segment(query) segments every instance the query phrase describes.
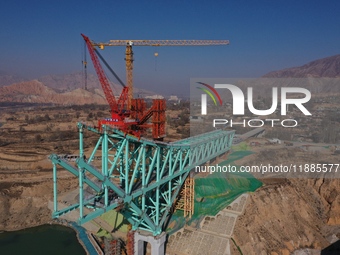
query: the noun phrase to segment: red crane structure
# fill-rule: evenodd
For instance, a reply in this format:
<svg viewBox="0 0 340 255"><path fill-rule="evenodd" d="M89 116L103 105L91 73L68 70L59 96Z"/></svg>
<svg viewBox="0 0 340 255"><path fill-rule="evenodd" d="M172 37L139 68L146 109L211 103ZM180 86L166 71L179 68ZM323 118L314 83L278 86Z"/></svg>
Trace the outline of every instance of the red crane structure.
<svg viewBox="0 0 340 255"><path fill-rule="evenodd" d="M125 86L119 79L119 81L123 87L121 94L117 100L113 93L108 79L106 76L99 60L99 57L109 69L114 73L99 53L95 49L90 39L86 35L81 34L84 39L92 61L99 80L110 108L111 114L111 118L104 119L98 121L98 128L101 129L102 125L108 125L118 129L126 133L141 137L148 128L152 128L152 137L155 139L161 139L165 137L165 99L154 99L152 107L146 111L146 102L142 99L131 99L131 105L129 110L128 107L128 103L129 87ZM152 121L151 124L146 122L152 117ZM114 74L118 79L118 77Z"/></svg>

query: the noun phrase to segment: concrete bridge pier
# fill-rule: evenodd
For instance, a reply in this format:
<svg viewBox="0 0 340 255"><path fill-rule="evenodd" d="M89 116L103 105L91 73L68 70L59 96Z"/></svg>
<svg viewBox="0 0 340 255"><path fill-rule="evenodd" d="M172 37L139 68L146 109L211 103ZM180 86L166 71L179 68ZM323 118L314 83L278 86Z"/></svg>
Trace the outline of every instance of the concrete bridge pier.
<svg viewBox="0 0 340 255"><path fill-rule="evenodd" d="M147 232L137 231L134 238L135 243L134 254L137 255L144 255L145 253L145 242L150 243L151 247L151 255L165 255L165 249L166 233L164 232L157 236L153 236L152 234Z"/></svg>

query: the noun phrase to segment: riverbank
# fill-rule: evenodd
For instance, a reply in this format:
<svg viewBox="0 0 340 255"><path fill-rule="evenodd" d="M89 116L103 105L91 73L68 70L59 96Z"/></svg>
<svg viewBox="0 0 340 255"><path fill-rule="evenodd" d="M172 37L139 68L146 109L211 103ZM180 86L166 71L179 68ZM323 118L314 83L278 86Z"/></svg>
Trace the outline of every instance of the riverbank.
<svg viewBox="0 0 340 255"><path fill-rule="evenodd" d="M1 254L45 254L54 255L64 254L83 255L88 254L78 240L77 233L73 228L68 227L58 224L46 224L44 225L17 231L4 232L0 234L0 244Z"/></svg>
<svg viewBox="0 0 340 255"><path fill-rule="evenodd" d="M86 229L81 226L80 226L74 222L70 222L62 219L58 220L55 220L56 224L57 224L71 228L76 232L77 238L79 243L81 244L85 251L87 255L94 255L103 254L103 252L96 242L95 241L90 239L92 238L89 233L87 233Z"/></svg>

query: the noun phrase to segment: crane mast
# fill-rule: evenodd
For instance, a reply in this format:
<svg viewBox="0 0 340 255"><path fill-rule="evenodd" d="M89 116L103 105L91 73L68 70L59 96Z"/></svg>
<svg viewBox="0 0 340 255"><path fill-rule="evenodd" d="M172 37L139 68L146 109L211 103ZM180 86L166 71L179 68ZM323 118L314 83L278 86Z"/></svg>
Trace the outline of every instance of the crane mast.
<svg viewBox="0 0 340 255"><path fill-rule="evenodd" d="M128 96L127 105L128 109L131 109L131 101L133 97L133 54L132 45L128 45L127 44L125 53L126 69L126 80L128 88Z"/></svg>

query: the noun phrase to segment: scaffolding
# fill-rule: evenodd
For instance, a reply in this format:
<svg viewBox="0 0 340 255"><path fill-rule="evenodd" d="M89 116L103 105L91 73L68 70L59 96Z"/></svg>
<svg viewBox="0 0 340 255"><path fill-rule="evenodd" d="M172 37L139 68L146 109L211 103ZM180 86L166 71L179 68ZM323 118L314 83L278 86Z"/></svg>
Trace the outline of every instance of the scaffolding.
<svg viewBox="0 0 340 255"><path fill-rule="evenodd" d="M182 210L184 215L182 216L191 218L191 217L194 213L194 178L190 176L189 176L184 183L180 193L178 201L177 201L175 209L178 210Z"/></svg>
<svg viewBox="0 0 340 255"><path fill-rule="evenodd" d="M108 240L107 238L104 238L104 245L105 254L114 255L122 255L122 247L121 240L117 239Z"/></svg>

